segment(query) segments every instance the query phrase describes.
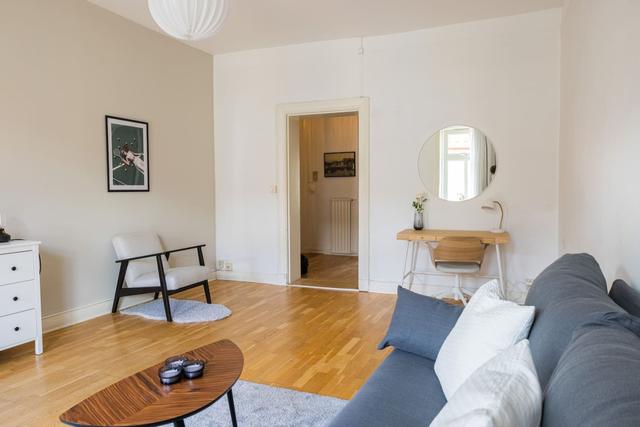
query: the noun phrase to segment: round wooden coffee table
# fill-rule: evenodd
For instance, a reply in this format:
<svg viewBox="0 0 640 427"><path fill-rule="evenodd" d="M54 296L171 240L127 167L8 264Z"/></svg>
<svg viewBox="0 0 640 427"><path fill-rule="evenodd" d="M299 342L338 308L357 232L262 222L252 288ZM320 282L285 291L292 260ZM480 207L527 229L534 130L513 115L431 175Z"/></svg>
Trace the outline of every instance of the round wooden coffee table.
<svg viewBox="0 0 640 427"><path fill-rule="evenodd" d="M161 385L157 373L162 364L148 368L107 387L71 408L60 416L60 422L74 426L153 426L170 423L176 426L184 426L184 419L197 413L210 406L226 394L228 401L233 427L237 426L232 390L242 371L244 362L242 352L234 343L228 340L221 340L184 354L190 358L201 359L207 361L203 376L192 380L183 379L178 383L171 385Z"/></svg>

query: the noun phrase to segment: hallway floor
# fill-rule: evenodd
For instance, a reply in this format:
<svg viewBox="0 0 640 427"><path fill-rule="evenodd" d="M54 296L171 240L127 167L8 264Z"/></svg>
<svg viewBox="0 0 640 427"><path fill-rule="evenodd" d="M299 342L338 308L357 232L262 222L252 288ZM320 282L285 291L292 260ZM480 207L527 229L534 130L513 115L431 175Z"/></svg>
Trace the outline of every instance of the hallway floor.
<svg viewBox="0 0 640 427"><path fill-rule="evenodd" d="M346 256L330 255L311 253L306 255L309 261L309 265L308 274L295 282L296 285L314 286L347 289L358 289L358 256Z"/></svg>

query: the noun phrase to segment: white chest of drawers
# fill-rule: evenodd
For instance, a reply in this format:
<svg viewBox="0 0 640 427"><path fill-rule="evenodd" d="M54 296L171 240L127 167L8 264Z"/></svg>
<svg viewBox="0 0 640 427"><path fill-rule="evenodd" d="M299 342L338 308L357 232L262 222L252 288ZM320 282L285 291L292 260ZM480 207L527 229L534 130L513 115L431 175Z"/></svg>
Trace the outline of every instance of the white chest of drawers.
<svg viewBox="0 0 640 427"><path fill-rule="evenodd" d="M31 341L35 341L35 353L40 355L43 351L40 287L40 273L39 248L40 242L19 240L0 244L0 351L12 347Z"/></svg>

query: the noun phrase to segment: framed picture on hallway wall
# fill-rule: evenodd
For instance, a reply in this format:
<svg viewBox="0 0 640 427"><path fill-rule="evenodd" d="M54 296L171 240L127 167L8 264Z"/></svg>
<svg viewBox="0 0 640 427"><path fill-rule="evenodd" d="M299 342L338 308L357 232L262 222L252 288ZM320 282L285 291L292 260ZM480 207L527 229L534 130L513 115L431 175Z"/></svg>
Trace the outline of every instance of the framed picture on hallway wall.
<svg viewBox="0 0 640 427"><path fill-rule="evenodd" d="M324 177L356 177L356 152L331 152L329 153L324 153Z"/></svg>
<svg viewBox="0 0 640 427"><path fill-rule="evenodd" d="M149 181L148 136L148 123L139 121L110 116L105 116L106 125L108 182L108 192L148 192L150 188Z"/></svg>

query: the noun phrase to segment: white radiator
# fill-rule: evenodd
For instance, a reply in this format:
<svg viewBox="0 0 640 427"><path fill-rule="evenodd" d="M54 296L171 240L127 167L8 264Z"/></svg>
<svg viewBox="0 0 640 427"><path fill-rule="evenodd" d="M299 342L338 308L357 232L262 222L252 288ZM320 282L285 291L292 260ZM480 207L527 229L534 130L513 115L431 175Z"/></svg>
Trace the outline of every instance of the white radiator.
<svg viewBox="0 0 640 427"><path fill-rule="evenodd" d="M352 214L351 212L353 199L349 198L333 198L331 201L331 249L334 254L351 254L351 222Z"/></svg>

